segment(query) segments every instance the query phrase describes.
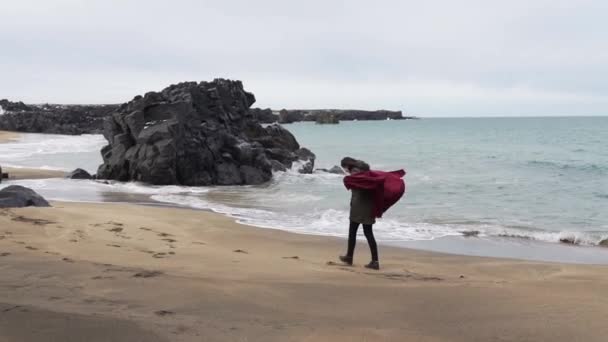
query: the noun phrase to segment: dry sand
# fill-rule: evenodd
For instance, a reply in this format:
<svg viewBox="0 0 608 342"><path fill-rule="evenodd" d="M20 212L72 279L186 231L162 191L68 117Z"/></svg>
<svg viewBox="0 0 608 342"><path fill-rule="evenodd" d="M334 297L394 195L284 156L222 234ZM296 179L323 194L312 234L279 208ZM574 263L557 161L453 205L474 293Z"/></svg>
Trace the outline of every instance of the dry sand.
<svg viewBox="0 0 608 342"><path fill-rule="evenodd" d="M608 267L538 263L500 259L465 257L402 249L381 247L382 271L371 271L362 267L370 255L366 245L357 246L356 266L328 265L345 247L345 241L327 237L300 235L274 230L242 226L225 217L208 212L180 209L118 204L84 204L55 202L53 208L3 209L0 215L0 341L393 341L605 341L608 335Z"/></svg>

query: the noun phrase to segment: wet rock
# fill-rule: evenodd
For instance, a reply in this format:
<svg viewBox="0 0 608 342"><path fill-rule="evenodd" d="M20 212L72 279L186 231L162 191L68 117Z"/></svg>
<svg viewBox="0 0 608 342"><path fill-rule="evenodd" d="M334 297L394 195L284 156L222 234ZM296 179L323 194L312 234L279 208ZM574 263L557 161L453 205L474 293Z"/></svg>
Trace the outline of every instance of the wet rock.
<svg viewBox="0 0 608 342"><path fill-rule="evenodd" d="M80 168L78 168L73 171L69 173L66 177L66 178L71 179L85 179L89 180L93 179L93 176L87 172L87 171Z"/></svg>
<svg viewBox="0 0 608 342"><path fill-rule="evenodd" d="M340 122L338 118L335 114L328 112L325 112L317 114L315 122L318 124L339 124Z"/></svg>
<svg viewBox="0 0 608 342"><path fill-rule="evenodd" d="M34 206L39 207L50 207L50 204L41 196L31 189L22 186L16 185L12 185L0 190L0 208L10 208Z"/></svg>
<svg viewBox="0 0 608 342"><path fill-rule="evenodd" d="M294 136L280 125L261 126L249 109L255 101L254 95L245 91L240 81L217 79L211 82L185 82L170 86L159 92L152 92L136 97L113 112L104 125L104 135L109 144L101 150L104 162L98 169L97 178L125 181L140 181L158 185L173 184L194 186L207 185L231 185L260 184L271 180L273 169L282 169L277 163L288 169L293 162L301 159L304 164L314 166L314 153L298 153L300 147Z"/></svg>
<svg viewBox="0 0 608 342"><path fill-rule="evenodd" d="M22 132L39 133L67 134L71 135L86 134L97 134L102 132L104 119L114 110L119 106L117 105L58 105L54 104L34 105L28 105L21 102L11 102L5 99L0 101L0 105L5 112L0 117L0 129L5 130Z"/></svg>

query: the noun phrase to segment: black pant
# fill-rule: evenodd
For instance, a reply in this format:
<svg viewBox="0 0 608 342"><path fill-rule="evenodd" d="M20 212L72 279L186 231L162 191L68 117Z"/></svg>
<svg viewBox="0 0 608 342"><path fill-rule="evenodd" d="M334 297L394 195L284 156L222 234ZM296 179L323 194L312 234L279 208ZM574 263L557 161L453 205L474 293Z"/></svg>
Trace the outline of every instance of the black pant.
<svg viewBox="0 0 608 342"><path fill-rule="evenodd" d="M377 245L373 233L372 229L372 225L363 224L363 228L365 236L367 240L371 251L372 261L378 261L378 256ZM348 247L347 256L352 258L354 254L354 248L355 250L357 231L360 223L352 222L351 221L349 229Z"/></svg>

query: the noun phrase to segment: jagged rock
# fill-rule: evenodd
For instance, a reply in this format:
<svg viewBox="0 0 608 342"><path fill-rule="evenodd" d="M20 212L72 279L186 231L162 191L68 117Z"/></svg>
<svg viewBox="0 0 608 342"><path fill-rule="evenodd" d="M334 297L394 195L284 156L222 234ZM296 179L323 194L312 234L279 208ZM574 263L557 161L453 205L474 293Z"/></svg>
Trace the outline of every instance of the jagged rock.
<svg viewBox="0 0 608 342"><path fill-rule="evenodd" d="M49 104L41 105L27 105L22 102L11 102L5 99L0 101L0 105L4 112L0 117L0 129L3 130L34 133L42 133L65 134L75 135L82 134L98 134L102 132L104 119L114 110L119 106L115 105L53 105Z"/></svg>
<svg viewBox="0 0 608 342"><path fill-rule="evenodd" d="M73 171L69 173L66 177L66 178L73 179L86 179L88 180L93 179L93 176L90 174L85 170L78 168Z"/></svg>
<svg viewBox="0 0 608 342"><path fill-rule="evenodd" d="M608 238L607 238L605 239L604 239L599 242L599 246L606 247L608 247Z"/></svg>
<svg viewBox="0 0 608 342"><path fill-rule="evenodd" d="M313 171L314 167L315 155L309 150L305 148L299 148L295 153L298 158L303 161L303 163L298 170L299 173L306 174L311 174Z"/></svg>
<svg viewBox="0 0 608 342"><path fill-rule="evenodd" d="M16 185L12 185L0 190L0 208L5 208L26 207L30 206L43 207L49 207L50 205L44 198L31 189L22 186Z"/></svg>
<svg viewBox="0 0 608 342"><path fill-rule="evenodd" d="M285 167L290 167L295 160L302 159L306 165L314 164L314 154L299 152L300 147L293 135L277 124L264 128L253 118L249 108L255 101L254 95L245 91L240 81L217 79L211 82L185 82L170 86L159 92L150 92L123 105L110 115L104 124L103 134L109 143L101 151L104 162L98 169L97 178L125 181L134 180L158 185L175 184L194 186L215 184L224 185L259 184L271 179L273 169L281 169L276 163L280 163Z"/></svg>
<svg viewBox="0 0 608 342"><path fill-rule="evenodd" d="M284 172L288 170L287 169L285 165L281 163L276 160L272 159L274 160L271 160L272 170L275 171L280 171Z"/></svg>

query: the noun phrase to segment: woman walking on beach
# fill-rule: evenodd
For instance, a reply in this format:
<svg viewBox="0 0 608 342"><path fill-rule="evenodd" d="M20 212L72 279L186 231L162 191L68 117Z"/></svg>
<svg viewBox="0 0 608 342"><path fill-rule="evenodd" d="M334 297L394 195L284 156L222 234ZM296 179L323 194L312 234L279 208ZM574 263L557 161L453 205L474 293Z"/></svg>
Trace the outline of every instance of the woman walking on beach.
<svg viewBox="0 0 608 342"><path fill-rule="evenodd" d="M351 265L353 264L353 258L358 228L362 223L365 236L369 245L371 253L371 262L364 267L379 270L379 263L377 245L372 229L375 219L373 215L373 195L370 190L354 188L351 191L350 215L349 216L350 221L347 254L339 257L342 262ZM342 168L350 175L371 170L367 163L348 157L342 159L341 164Z"/></svg>
<svg viewBox="0 0 608 342"><path fill-rule="evenodd" d="M368 242L371 254L371 261L364 267L376 270L380 269L377 245L373 232L376 217L381 217L384 212L401 198L405 190L405 184L402 178L406 173L402 170L390 172L372 171L367 163L350 157L344 157L341 162L341 166L348 174L344 179L344 184L351 192L349 236L346 255L340 256L340 261L352 266L358 228L362 224L365 237Z"/></svg>

